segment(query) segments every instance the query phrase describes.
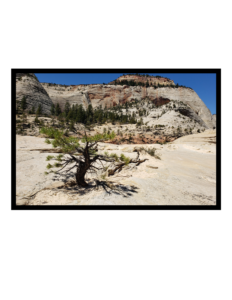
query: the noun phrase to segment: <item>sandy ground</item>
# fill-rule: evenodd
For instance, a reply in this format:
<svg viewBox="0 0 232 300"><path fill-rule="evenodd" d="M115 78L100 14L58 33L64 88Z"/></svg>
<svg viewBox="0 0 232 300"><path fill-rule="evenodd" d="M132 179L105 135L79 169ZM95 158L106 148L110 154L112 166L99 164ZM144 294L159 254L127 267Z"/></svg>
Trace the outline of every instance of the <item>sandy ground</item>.
<svg viewBox="0 0 232 300"><path fill-rule="evenodd" d="M157 159L147 154L140 156L149 160L134 169L125 170L117 175L109 178L109 181L114 185L114 189L110 194L101 188L97 191L90 181L90 187L85 189L81 189L74 187L64 187L64 182L55 175L51 174L47 176L44 173L47 164L46 159L47 153L41 153L38 151L30 151L36 149L48 149L52 147L44 143L45 139L36 137L26 136L17 136L17 172L16 176L17 180L16 187L17 205L139 205L216 205L216 134L215 130L208 130L203 133L186 136L164 145L141 145L146 148L157 148L156 153L161 159ZM132 150L139 145L121 145L105 144L101 143L99 148L102 152L107 151L110 153L123 153L127 156L136 157L136 153Z"/></svg>

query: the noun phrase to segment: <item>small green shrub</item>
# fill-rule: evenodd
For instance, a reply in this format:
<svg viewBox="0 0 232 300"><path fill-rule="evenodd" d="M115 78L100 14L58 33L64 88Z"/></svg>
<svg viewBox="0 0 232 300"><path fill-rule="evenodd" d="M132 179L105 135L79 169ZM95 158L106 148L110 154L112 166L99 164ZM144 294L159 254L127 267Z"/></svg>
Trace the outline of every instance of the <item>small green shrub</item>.
<svg viewBox="0 0 232 300"><path fill-rule="evenodd" d="M121 161L125 162L126 165L128 165L130 161L130 158L125 156L126 155L122 154L121 155L120 157Z"/></svg>
<svg viewBox="0 0 232 300"><path fill-rule="evenodd" d="M38 116L36 116L34 120L34 123L39 124L40 122L38 118Z"/></svg>
<svg viewBox="0 0 232 300"><path fill-rule="evenodd" d="M149 155L154 156L155 156L155 148L150 148L152 149L148 149L147 152Z"/></svg>

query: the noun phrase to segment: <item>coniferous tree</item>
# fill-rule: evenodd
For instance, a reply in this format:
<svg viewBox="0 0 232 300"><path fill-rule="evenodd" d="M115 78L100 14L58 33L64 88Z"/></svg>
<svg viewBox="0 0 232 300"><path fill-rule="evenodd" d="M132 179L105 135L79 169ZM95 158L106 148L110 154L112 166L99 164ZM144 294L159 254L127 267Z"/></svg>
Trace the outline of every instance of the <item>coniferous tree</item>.
<svg viewBox="0 0 232 300"><path fill-rule="evenodd" d="M62 131L44 127L40 132L46 135L53 140L46 139L45 143L52 144L55 148L59 147L64 152L56 157L50 156L47 157L47 162L53 159L57 161L52 166L49 162L46 169L57 168L61 169L55 173L62 176L62 172L68 173L75 168L75 174L76 184L83 187L89 186L85 178L88 173L95 174L100 172L104 172L106 168L106 164L110 163L107 168L108 170L108 176L113 176L116 172L120 172L124 167L131 163L137 166L148 159L140 160L139 157L139 152L137 152L137 159L131 159L123 154L120 157L116 154L109 155L106 151L103 156L103 154L98 153L98 143L114 138L115 134L114 132L107 134L99 134L90 137L85 134L81 139L70 137L66 137ZM96 179L96 183L98 183L99 179ZM70 164L72 165L70 169Z"/></svg>
<svg viewBox="0 0 232 300"><path fill-rule="evenodd" d="M71 131L75 131L74 122L72 119L69 126L69 130Z"/></svg>
<svg viewBox="0 0 232 300"><path fill-rule="evenodd" d="M42 107L40 103L37 109L36 113L39 117L42 113Z"/></svg>
<svg viewBox="0 0 232 300"><path fill-rule="evenodd" d="M34 120L35 124L39 124L40 122L38 118L38 117L37 113L36 116Z"/></svg>
<svg viewBox="0 0 232 300"><path fill-rule="evenodd" d="M64 111L66 116L67 117L69 113L70 109L70 105L69 102L66 102Z"/></svg>
<svg viewBox="0 0 232 300"><path fill-rule="evenodd" d="M59 103L57 103L55 107L55 115L58 116L61 114L61 109L59 105Z"/></svg>
<svg viewBox="0 0 232 300"><path fill-rule="evenodd" d="M91 104L88 106L87 113L87 114L93 116L93 108Z"/></svg>
<svg viewBox="0 0 232 300"><path fill-rule="evenodd" d="M68 121L73 119L73 115L74 113L71 109L66 117L67 122Z"/></svg>
<svg viewBox="0 0 232 300"><path fill-rule="evenodd" d="M22 132L24 132L24 126L27 120L27 115L24 111L23 113L22 118Z"/></svg>
<svg viewBox="0 0 232 300"><path fill-rule="evenodd" d="M56 105L52 104L51 109L51 115L55 115L55 106Z"/></svg>
<svg viewBox="0 0 232 300"><path fill-rule="evenodd" d="M20 104L21 109L24 111L27 107L26 97L24 95L23 97Z"/></svg>

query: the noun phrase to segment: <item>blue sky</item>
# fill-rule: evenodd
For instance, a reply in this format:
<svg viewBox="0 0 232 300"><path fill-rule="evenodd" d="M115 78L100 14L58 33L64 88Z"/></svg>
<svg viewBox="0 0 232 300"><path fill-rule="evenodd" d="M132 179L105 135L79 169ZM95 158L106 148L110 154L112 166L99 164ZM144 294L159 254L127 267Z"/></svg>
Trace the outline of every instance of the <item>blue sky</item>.
<svg viewBox="0 0 232 300"><path fill-rule="evenodd" d="M172 74L164 73L145 73L151 75L157 75L166 77L172 80L180 85L184 85L192 88L198 95L210 110L212 114L216 114L216 74L191 74L193 73L186 74L170 73ZM107 83L117 78L124 74L120 73L90 73L86 74L76 73L47 73L45 74L35 73L40 82L47 82L61 84L71 85L86 84Z"/></svg>

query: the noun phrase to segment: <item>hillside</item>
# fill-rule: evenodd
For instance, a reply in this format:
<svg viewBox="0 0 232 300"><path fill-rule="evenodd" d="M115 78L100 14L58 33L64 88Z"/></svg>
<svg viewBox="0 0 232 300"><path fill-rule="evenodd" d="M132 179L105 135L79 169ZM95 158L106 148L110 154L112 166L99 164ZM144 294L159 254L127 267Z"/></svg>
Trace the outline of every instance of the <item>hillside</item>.
<svg viewBox="0 0 232 300"><path fill-rule="evenodd" d="M16 76L16 108L24 96L26 99L27 105L27 109L28 111L32 109L34 107L35 111L41 103L42 113L46 114L50 114L51 106L52 106L52 102L48 94L36 77L33 73L17 73Z"/></svg>
<svg viewBox="0 0 232 300"><path fill-rule="evenodd" d="M71 105L82 104L84 108L87 108L90 103L95 108L100 106L103 108L109 108L120 104L121 105L127 102L140 102L144 99L149 99L149 101L157 106L157 107L168 103L172 100L180 101L189 106L193 111L203 121L207 128L214 128L216 125L211 113L204 103L199 97L193 89L182 87L175 87L172 80L172 87L151 87L108 84L107 85L99 84L68 86L57 85L46 83L42 83L42 85L48 94L54 104L59 103L62 109L63 109L67 100ZM127 75L127 79L136 77L133 75ZM143 79L143 76L138 80ZM153 79L157 81L157 78ZM163 80L162 78L158 80Z"/></svg>
<svg viewBox="0 0 232 300"><path fill-rule="evenodd" d="M148 78L144 76L128 75L119 77L117 81L128 79L131 85L117 84L103 84L75 85L69 86L46 83L40 83L34 74L27 74L21 73L16 75L16 103L18 104L25 95L28 106L26 110L30 111L34 106L35 110L41 104L43 114L50 115L52 104L59 104L63 112L67 102L70 106L69 110L74 109L71 114L73 121L94 126L102 125L101 132L105 123L112 123L112 129L116 131L121 129L115 125L128 126L129 133L134 137L134 143L143 142L151 143L165 139L172 140L183 135L200 132L206 129L212 129L216 127L216 118L212 116L209 110L193 89L182 87L177 87L174 82L164 78L148 77L153 83L158 80L158 85L148 86L133 85L133 80L144 80ZM81 104L86 113L90 103L94 109L94 115L90 116L86 115L80 118L80 114L83 115L83 111L79 109ZM162 88L160 85L163 80L170 84ZM143 139L137 136L147 132Z"/></svg>

